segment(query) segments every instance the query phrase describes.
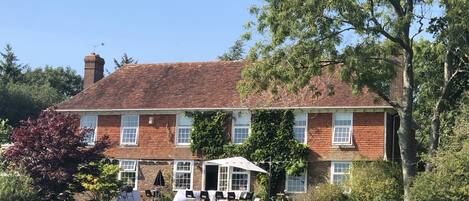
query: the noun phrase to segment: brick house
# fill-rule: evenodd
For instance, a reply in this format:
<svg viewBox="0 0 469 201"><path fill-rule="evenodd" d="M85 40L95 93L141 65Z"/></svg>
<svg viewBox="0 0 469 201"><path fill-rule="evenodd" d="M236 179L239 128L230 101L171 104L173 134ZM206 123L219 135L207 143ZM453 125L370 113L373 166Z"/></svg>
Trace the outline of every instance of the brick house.
<svg viewBox="0 0 469 201"><path fill-rule="evenodd" d="M275 99L267 92L250 96L242 101L236 89L236 84L241 78L240 73L243 67L243 62L227 62L221 61L205 62L148 64L136 64L126 65L103 79L104 60L94 53L85 57L84 91L57 105L59 111L70 112L80 114L82 126L96 128L87 140L91 145L99 136L108 135L114 144L106 153L108 157L119 160L121 171L119 176L140 191L153 188L153 183L158 170L162 171L167 182L174 190L183 189L206 190L254 190L254 173L235 168L228 168L206 163L190 151L190 136L192 121L184 112L202 110L223 110L232 113L232 127L227 135L232 143L242 143L248 137L250 130L250 109L291 109L295 111L295 139L309 146L308 167L301 176L286 176L284 188L285 192L298 193L305 192L308 187L322 182L341 183L346 177L347 171L353 160L386 160L398 157L396 135L398 120L392 107L377 98L373 93L366 91L359 95L352 95L351 87L338 81L333 73L312 80L320 89L327 90L329 85L334 87L334 93L318 97L306 89L295 95L281 91ZM393 86L400 86L397 81Z"/></svg>

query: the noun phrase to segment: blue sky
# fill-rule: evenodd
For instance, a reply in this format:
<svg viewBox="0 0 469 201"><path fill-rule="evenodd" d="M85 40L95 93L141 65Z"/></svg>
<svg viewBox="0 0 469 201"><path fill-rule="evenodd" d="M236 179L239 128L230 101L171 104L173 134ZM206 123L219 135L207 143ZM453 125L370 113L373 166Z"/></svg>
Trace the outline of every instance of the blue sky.
<svg viewBox="0 0 469 201"><path fill-rule="evenodd" d="M93 1L89 0L71 1L56 0L38 1L22 1L0 0L0 18L2 22L0 29L0 45L3 49L5 44L10 43L21 62L32 67L38 67L46 65L59 66L69 66L73 68L79 73L83 73L83 57L93 51L93 45L104 42L105 46L96 48L96 52L100 54L106 61L105 67L111 72L114 68L112 59L120 57L124 52L143 63L215 60L217 56L225 52L243 32L243 24L252 18L248 11L250 6L261 1L246 0L226 1L214 0L192 1L171 0L145 1Z"/></svg>
<svg viewBox="0 0 469 201"><path fill-rule="evenodd" d="M0 47L3 48L9 42L22 63L34 67L42 67L46 65L57 66L69 66L76 70L79 74L83 74L83 57L93 51L93 46L104 42L104 46L95 49L106 61L106 69L112 72L114 68L112 58L119 58L124 52L137 59L141 63L196 61L216 60L216 57L224 53L243 32L243 25L248 21L253 19L248 10L253 4L261 4L262 0L145 0L134 1L122 0L94 0L66 1L62 0L22 1L0 0L0 18L2 22L0 29ZM442 14L437 7L433 6L427 11L434 14ZM419 37L430 38L428 34L424 34Z"/></svg>

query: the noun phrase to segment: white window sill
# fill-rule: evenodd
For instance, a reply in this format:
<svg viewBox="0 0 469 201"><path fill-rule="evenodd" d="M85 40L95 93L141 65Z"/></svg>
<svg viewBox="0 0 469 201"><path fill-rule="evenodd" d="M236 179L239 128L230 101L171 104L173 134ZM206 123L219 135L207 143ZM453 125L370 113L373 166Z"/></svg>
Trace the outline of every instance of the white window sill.
<svg viewBox="0 0 469 201"><path fill-rule="evenodd" d="M332 144L332 148L343 149L352 149L356 148L355 145L351 144Z"/></svg>

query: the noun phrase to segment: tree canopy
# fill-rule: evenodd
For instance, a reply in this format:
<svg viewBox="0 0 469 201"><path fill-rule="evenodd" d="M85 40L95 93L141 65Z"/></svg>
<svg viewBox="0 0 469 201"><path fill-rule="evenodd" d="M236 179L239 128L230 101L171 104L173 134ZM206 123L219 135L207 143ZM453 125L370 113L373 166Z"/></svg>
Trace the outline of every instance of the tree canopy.
<svg viewBox="0 0 469 201"><path fill-rule="evenodd" d="M219 56L218 57L219 60L224 61L233 61L240 60L244 59L244 41L242 40L236 40L233 46L231 46L227 52Z"/></svg>
<svg viewBox="0 0 469 201"><path fill-rule="evenodd" d="M94 146L90 147L83 141L85 134L90 131L83 129L79 129L80 123L77 115L59 113L52 110L46 110L40 114L37 119L29 119L22 123L20 127L14 129L11 138L14 143L4 154L6 160L12 163L16 168L24 168L25 172L33 179L34 186L39 189L40 196L48 200L59 200L59 194L64 193L74 181L73 175L77 173L80 165L99 160L104 157L103 150L109 146L109 142L107 137L102 138L97 141Z"/></svg>
<svg viewBox="0 0 469 201"><path fill-rule="evenodd" d="M126 54L128 53L124 53L123 56L121 56L120 60L118 60L114 58L113 61L115 65L115 69L119 69L120 68L126 64L137 64L138 62L137 60L132 57L130 57Z"/></svg>

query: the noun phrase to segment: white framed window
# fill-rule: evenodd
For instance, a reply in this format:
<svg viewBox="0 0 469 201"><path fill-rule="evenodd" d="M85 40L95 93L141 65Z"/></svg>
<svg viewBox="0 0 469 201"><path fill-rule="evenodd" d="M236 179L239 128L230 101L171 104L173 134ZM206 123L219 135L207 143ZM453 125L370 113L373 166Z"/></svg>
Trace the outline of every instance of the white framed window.
<svg viewBox="0 0 469 201"><path fill-rule="evenodd" d="M189 145L190 143L190 136L191 134L193 121L191 117L188 116L183 113L179 113L178 115L177 113L177 118L176 122L177 126L176 143L178 145Z"/></svg>
<svg viewBox="0 0 469 201"><path fill-rule="evenodd" d="M353 113L335 113L333 119L333 131L332 144L339 145L351 145L352 143L352 137Z"/></svg>
<svg viewBox="0 0 469 201"><path fill-rule="evenodd" d="M330 179L332 184L341 185L345 185L346 183L350 177L350 170L352 163L350 162L331 162L331 179Z"/></svg>
<svg viewBox="0 0 469 201"><path fill-rule="evenodd" d="M249 191L249 179L250 181L249 175L249 171L244 170L244 169L233 167L232 166L231 181L231 190L234 191Z"/></svg>
<svg viewBox="0 0 469 201"><path fill-rule="evenodd" d="M251 115L249 111L235 111L234 110L232 120L233 118L232 135L232 143L235 144L242 144L248 137L250 132L251 116Z"/></svg>
<svg viewBox="0 0 469 201"><path fill-rule="evenodd" d="M136 145L137 143L138 132L139 124L139 116L137 115L122 115L121 120L121 144L126 145Z"/></svg>
<svg viewBox="0 0 469 201"><path fill-rule="evenodd" d="M125 185L130 186L132 186L135 191L137 188L138 168L138 162L135 160L120 160L119 163L120 170L119 173L119 177L118 179L123 181Z"/></svg>
<svg viewBox="0 0 469 201"><path fill-rule="evenodd" d="M193 183L193 168L194 164L193 161L175 161L174 163L173 176L173 190L181 190L192 189Z"/></svg>
<svg viewBox="0 0 469 201"><path fill-rule="evenodd" d="M226 191L228 190L229 172L229 168L226 166L221 166L220 164L218 171L218 191Z"/></svg>
<svg viewBox="0 0 469 201"><path fill-rule="evenodd" d="M90 131L85 134L83 141L89 145L94 145L95 142L97 137L96 138L97 132L97 126L98 116L94 115L85 115L80 117L80 128L89 130Z"/></svg>
<svg viewBox="0 0 469 201"><path fill-rule="evenodd" d="M308 114L306 113L297 113L295 114L294 127L293 126L294 134L294 138L300 143L306 143L307 141L307 118Z"/></svg>
<svg viewBox="0 0 469 201"><path fill-rule="evenodd" d="M302 193L306 192L307 184L307 174L306 169L299 175L286 175L286 182L285 186L286 192L293 193Z"/></svg>

